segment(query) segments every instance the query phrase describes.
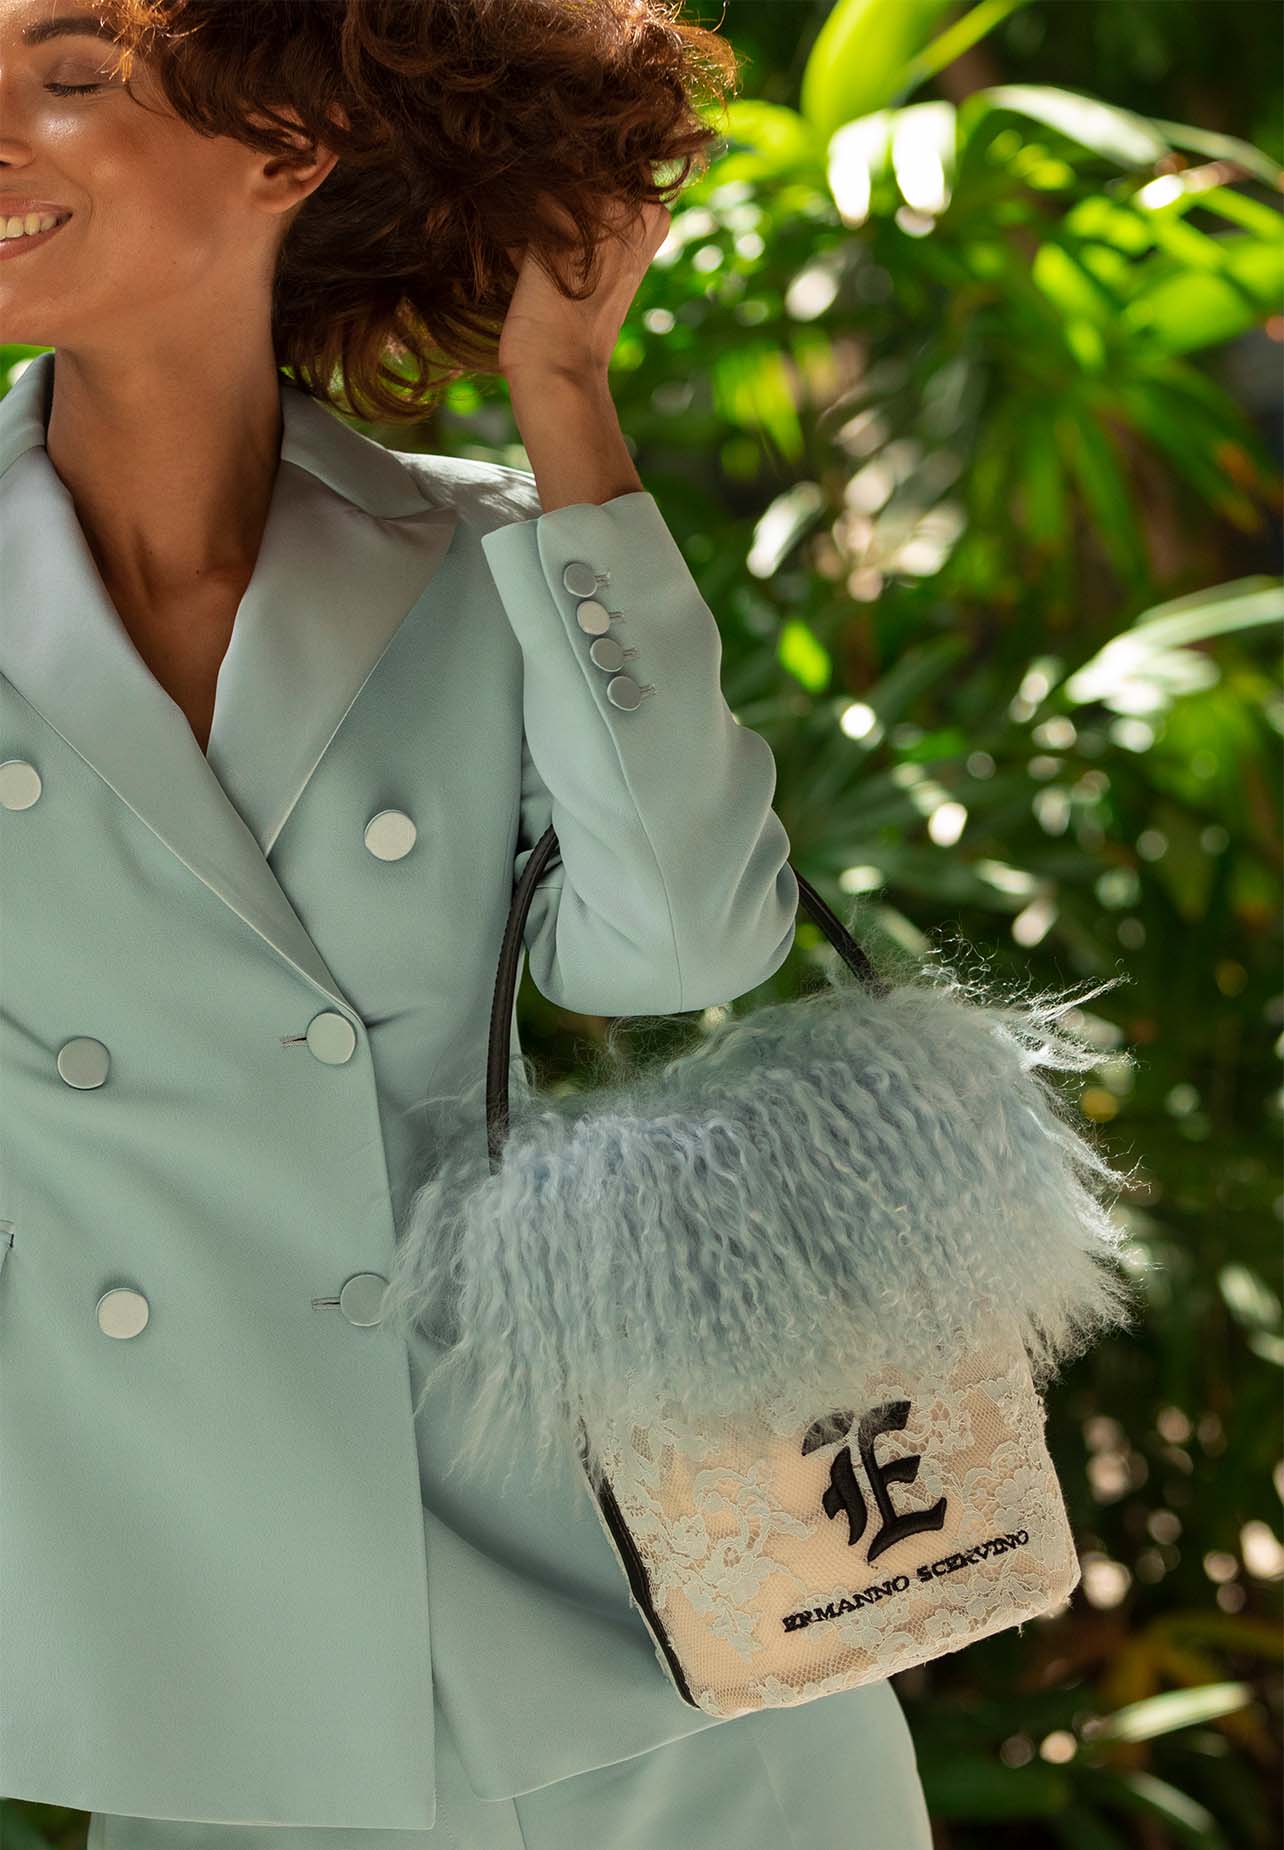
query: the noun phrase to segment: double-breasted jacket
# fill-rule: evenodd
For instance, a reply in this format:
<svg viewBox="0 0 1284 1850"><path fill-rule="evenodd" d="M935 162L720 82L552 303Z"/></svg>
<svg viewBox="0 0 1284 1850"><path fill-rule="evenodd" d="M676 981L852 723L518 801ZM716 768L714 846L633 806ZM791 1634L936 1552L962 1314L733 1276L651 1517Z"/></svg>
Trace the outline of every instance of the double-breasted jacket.
<svg viewBox="0 0 1284 1850"><path fill-rule="evenodd" d="M720 687L720 631L650 493L542 511L531 474L486 462L388 451L282 378L282 446L263 543L221 666L208 753L130 642L45 446L55 352L29 361L0 403L0 1794L98 1811L227 1822L429 1830L434 1822L434 1694L481 1797L512 1795L717 1723L684 1704L667 1681L588 1496L444 1477L452 1408L433 1398L413 1417L414 1352L373 1320L403 1211L426 1158L424 1097L473 1083L484 1070L489 1005L514 879L551 820L562 850L527 917L524 955L539 992L569 1010L610 1015L696 1010L747 993L782 965L792 942L797 896L767 742L732 715Z"/></svg>

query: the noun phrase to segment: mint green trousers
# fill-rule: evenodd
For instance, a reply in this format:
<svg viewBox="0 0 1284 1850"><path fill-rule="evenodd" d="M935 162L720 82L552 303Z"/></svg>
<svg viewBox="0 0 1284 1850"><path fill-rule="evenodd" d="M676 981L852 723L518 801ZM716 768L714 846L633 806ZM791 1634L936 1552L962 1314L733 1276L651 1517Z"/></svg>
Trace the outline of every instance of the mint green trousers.
<svg viewBox="0 0 1284 1850"><path fill-rule="evenodd" d="M442 1713L436 1709L438 1820L432 1832L240 1826L169 1821L92 1813L86 1850L931 1850L932 1837L909 1728L891 1689L880 1683L828 1695L795 1708L760 1711L713 1726L633 1757L576 1775L512 1798L484 1801L472 1794Z"/></svg>

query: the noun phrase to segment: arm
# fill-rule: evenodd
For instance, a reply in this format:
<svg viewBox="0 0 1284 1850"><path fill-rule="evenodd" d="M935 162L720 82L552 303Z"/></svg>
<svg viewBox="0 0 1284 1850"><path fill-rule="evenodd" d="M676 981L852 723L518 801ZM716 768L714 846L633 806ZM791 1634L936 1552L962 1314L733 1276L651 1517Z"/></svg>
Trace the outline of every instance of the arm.
<svg viewBox="0 0 1284 1850"><path fill-rule="evenodd" d="M526 942L532 978L543 995L580 1012L612 1015L679 1012L727 1001L756 987L783 964L792 944L798 895L785 828L771 806L776 780L775 758L762 736L736 723L720 687L721 635L651 494L638 489L596 504L586 499L504 525L483 536L482 545L524 659L524 736L515 880L550 820L557 832L561 858L536 892L527 920ZM608 578L598 594L613 616L607 634L639 652L618 671L655 690L632 709L616 706L606 692L614 676L596 665L575 614L585 598L567 589L562 574L575 561Z"/></svg>
<svg viewBox="0 0 1284 1850"><path fill-rule="evenodd" d="M737 724L720 691L721 635L670 532L634 467L610 396L607 368L626 309L671 220L667 208L649 203L625 237L606 241L598 285L585 300L567 299L528 250L510 253L520 269L499 345L499 361L529 460L533 515L486 534L482 545L523 656L524 742L515 876L550 820L557 832L561 861L533 898L525 939L533 979L543 995L579 1011L613 1014L678 1012L727 1001L755 987L783 963L792 944L798 895L783 825L772 809L776 763L764 738ZM590 653L599 635L637 653L603 668ZM611 614L605 629L580 622L580 606L598 602Z"/></svg>

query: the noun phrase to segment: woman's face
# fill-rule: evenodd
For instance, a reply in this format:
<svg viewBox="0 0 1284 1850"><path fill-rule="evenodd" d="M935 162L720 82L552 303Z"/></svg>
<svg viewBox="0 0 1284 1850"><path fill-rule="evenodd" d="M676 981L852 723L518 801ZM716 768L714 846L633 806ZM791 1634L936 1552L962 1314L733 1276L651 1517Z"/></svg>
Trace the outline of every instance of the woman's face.
<svg viewBox="0 0 1284 1850"><path fill-rule="evenodd" d="M118 53L110 35L96 31L93 0L0 0L0 218L8 224L29 207L55 209L64 222L48 236L0 243L0 341L107 354L136 350L140 339L181 345L260 332L269 325L272 272L290 212L325 178L337 157L323 150L312 164L289 171L278 157L257 153L232 138L200 136L174 115L145 66L135 62L132 98L116 71Z"/></svg>

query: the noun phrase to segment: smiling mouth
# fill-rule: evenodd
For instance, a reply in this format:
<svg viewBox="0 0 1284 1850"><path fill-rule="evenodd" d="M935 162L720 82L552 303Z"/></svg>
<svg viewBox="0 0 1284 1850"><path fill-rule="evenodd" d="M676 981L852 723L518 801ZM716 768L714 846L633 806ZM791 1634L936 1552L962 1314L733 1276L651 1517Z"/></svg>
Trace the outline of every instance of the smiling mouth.
<svg viewBox="0 0 1284 1850"><path fill-rule="evenodd" d="M69 221L72 213L65 213L56 219L52 225L32 233L23 232L9 236L0 235L0 259L16 254L27 248L33 248L48 240ZM0 216L0 227L6 221Z"/></svg>

